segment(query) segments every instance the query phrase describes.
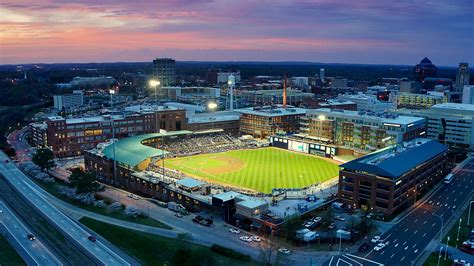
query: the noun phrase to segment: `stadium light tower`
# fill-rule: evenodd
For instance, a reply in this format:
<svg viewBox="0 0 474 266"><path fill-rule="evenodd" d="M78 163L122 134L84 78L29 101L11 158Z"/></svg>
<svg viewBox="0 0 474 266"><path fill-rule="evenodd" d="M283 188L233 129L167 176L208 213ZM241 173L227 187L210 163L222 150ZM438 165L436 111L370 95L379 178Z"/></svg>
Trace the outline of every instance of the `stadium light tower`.
<svg viewBox="0 0 474 266"><path fill-rule="evenodd" d="M160 84L160 81L155 79L151 79L149 82L149 85L152 87L154 87L155 106L156 110L155 111L155 132L159 131L158 130L158 123L157 104L157 86L161 85Z"/></svg>
<svg viewBox="0 0 474 266"><path fill-rule="evenodd" d="M116 93L114 89L109 89L111 104L111 115L112 135L112 140L113 160L113 178L114 182L117 186L118 188L118 184L116 176L116 161L115 142L115 129L114 125L113 106L113 97L115 93ZM117 189L117 194L118 202L120 202L120 195L118 190Z"/></svg>

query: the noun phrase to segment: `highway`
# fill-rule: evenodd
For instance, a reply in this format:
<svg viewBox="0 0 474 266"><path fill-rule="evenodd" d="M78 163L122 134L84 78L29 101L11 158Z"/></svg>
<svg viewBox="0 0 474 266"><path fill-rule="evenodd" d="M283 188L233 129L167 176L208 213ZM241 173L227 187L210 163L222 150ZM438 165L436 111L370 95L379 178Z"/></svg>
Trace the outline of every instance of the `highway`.
<svg viewBox="0 0 474 266"><path fill-rule="evenodd" d="M42 189L32 181L12 163L4 153L0 151L0 171L6 178L8 182L24 195L26 199L32 203L46 217L81 247L101 264L106 265L132 265L110 249L98 239L96 242L92 242L87 238L91 235L82 227L64 214L55 207L51 205L41 193Z"/></svg>
<svg viewBox="0 0 474 266"><path fill-rule="evenodd" d="M27 236L31 232L1 200L0 203L0 231L4 231L8 239L14 240L17 244L12 246L16 249L21 248L17 251L29 265L33 264L38 265L62 265L59 259L49 251L39 238L30 242Z"/></svg>
<svg viewBox="0 0 474 266"><path fill-rule="evenodd" d="M364 253L346 254L332 257L325 265L421 265L418 260L427 246L435 237L439 237L442 223L446 227L442 230L450 230L446 226L452 219L461 215L461 207L469 200L473 198L474 184L474 159L472 156L463 167L455 171L455 176L453 180L450 184L444 184L415 208L395 225L381 236L384 242L388 241L389 245L380 251L373 251L374 244L370 243L371 247L368 252ZM448 232L443 231L443 235Z"/></svg>

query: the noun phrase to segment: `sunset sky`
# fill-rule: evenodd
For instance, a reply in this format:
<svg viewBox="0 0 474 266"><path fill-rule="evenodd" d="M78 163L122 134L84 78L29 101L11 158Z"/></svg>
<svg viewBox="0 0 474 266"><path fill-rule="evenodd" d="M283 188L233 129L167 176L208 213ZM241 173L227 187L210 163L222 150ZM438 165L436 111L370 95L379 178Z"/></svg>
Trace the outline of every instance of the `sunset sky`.
<svg viewBox="0 0 474 266"><path fill-rule="evenodd" d="M275 0L214 0L157 0L153 1L135 0L81 0L29 0L0 0L0 64L35 63L145 61L161 56L172 57L179 60L220 61L301 61L347 63L400 64L414 65L427 55L436 65L454 66L461 62L474 63L474 0L297 0L293 1Z"/></svg>

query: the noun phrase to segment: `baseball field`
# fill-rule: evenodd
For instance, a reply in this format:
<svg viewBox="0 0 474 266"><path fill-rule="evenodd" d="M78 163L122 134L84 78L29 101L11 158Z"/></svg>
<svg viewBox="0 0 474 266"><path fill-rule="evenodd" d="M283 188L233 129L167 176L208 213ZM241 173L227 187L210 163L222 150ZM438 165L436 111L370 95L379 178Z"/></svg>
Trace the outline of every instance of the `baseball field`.
<svg viewBox="0 0 474 266"><path fill-rule="evenodd" d="M165 164L167 168L175 169L194 177L217 183L245 188L266 193L270 193L273 188L301 188L316 183L325 181L338 175L338 166L334 161L316 156L302 154L281 149L269 147L260 149L240 150L230 151L221 153L197 155L189 157L175 158L167 160Z"/></svg>

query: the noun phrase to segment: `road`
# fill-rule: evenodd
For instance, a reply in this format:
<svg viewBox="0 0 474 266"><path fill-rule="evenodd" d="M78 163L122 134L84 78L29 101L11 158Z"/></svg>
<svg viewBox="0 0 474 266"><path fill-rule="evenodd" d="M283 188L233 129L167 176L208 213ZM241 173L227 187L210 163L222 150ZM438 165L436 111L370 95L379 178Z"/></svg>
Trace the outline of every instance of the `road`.
<svg viewBox="0 0 474 266"><path fill-rule="evenodd" d="M32 181L12 163L4 153L0 151L0 172L5 176L9 183L15 187L30 202L51 221L74 241L98 261L102 264L107 265L130 265L130 263L118 255L99 240L94 243L89 240L88 238L90 234L82 227L63 213L49 203L41 194L42 189L39 187Z"/></svg>
<svg viewBox="0 0 474 266"><path fill-rule="evenodd" d="M7 239L11 239L17 243L17 245L12 245L16 248L20 248L22 250L18 252L23 258L23 259L31 264L42 265L62 265L59 259L50 252L39 238L31 242L26 236L31 232L9 208L0 200L0 230L5 232Z"/></svg>
<svg viewBox="0 0 474 266"><path fill-rule="evenodd" d="M474 158L470 158L462 168L455 170L455 176L453 180L450 184L443 184L441 187L428 197L389 230L382 235L383 242L389 242L388 246L380 251L375 251L372 249L375 244L371 244L370 252L364 253L346 254L332 257L325 265L406 265L419 265L418 259L431 241L436 237L438 237L441 230L441 225L446 226L454 218L460 216L462 212L461 207L469 200L473 198L474 184ZM448 233L444 231L443 234Z"/></svg>

